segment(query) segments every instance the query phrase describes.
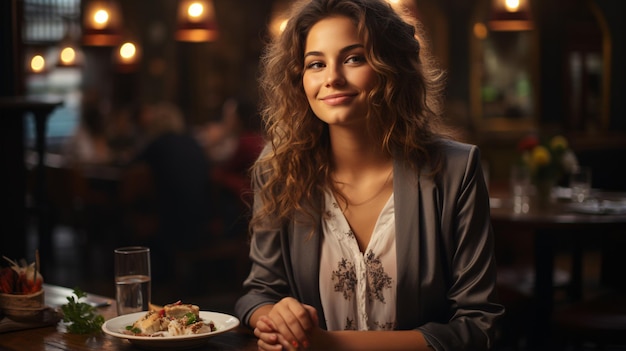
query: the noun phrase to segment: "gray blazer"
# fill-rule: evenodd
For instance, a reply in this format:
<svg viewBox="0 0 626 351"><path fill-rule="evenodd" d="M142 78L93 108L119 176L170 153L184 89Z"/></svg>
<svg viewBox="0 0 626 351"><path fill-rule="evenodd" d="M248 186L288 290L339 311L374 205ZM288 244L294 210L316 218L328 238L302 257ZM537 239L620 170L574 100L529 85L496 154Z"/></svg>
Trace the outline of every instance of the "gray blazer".
<svg viewBox="0 0 626 351"><path fill-rule="evenodd" d="M487 350L493 346L495 320L504 313L504 308L496 302L495 290L496 270L493 249L494 241L490 218L489 198L481 167L479 149L475 146L447 140L442 145L445 167L439 180L426 176L427 172L418 173L394 162L394 193L398 271L396 316L399 330L419 329L434 350ZM235 310L238 317L247 325L252 312L261 305L275 303L287 295L316 308L320 318L320 327L326 328L319 290L319 270L320 232L315 231L310 237L311 228L296 220L275 231L254 232L251 242L250 255L252 266L250 274L243 284L244 293L236 303ZM263 179L254 179L257 184Z"/></svg>

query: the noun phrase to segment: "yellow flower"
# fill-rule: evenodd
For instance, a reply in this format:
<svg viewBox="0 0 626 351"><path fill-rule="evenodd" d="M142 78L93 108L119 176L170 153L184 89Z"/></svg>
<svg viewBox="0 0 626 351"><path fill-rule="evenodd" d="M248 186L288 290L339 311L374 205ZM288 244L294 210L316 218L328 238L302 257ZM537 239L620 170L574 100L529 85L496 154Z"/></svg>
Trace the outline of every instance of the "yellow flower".
<svg viewBox="0 0 626 351"><path fill-rule="evenodd" d="M568 147L568 143L566 139L562 136L560 135L555 135L550 141L550 148L553 150L566 150Z"/></svg>
<svg viewBox="0 0 626 351"><path fill-rule="evenodd" d="M539 138L532 135L524 138L517 144L517 149L520 153L520 157L519 162L530 170L533 183L547 181L557 182L565 175L569 173L578 163L575 154L570 150L568 140L563 136L557 134L548 139L544 139L548 142L541 142Z"/></svg>
<svg viewBox="0 0 626 351"><path fill-rule="evenodd" d="M540 145L535 147L532 151L531 159L531 163L535 168L538 167L542 166L547 165L551 162L551 156L549 150L545 147Z"/></svg>

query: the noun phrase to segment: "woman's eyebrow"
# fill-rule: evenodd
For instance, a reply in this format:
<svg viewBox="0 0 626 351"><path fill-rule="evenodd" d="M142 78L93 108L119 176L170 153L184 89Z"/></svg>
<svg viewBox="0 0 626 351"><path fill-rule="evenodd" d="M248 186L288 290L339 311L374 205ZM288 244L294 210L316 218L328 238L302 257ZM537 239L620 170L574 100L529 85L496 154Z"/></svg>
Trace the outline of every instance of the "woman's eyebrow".
<svg viewBox="0 0 626 351"><path fill-rule="evenodd" d="M340 53L345 53L357 48L362 48L365 46L361 44L354 44L345 47L340 50ZM306 53L305 53L304 57L313 56L323 56L323 53L320 51L311 51Z"/></svg>

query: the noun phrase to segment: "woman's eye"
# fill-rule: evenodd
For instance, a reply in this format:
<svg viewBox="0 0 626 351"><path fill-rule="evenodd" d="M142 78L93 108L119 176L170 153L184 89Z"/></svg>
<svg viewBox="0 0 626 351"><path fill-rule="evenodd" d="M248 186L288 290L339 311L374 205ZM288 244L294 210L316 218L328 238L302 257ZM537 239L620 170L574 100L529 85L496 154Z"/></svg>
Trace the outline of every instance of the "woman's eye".
<svg viewBox="0 0 626 351"><path fill-rule="evenodd" d="M366 62L366 60L364 56L360 55L355 55L347 58L346 63L362 63Z"/></svg>
<svg viewBox="0 0 626 351"><path fill-rule="evenodd" d="M311 62L304 67L307 69L318 69L324 67L324 66L322 62Z"/></svg>

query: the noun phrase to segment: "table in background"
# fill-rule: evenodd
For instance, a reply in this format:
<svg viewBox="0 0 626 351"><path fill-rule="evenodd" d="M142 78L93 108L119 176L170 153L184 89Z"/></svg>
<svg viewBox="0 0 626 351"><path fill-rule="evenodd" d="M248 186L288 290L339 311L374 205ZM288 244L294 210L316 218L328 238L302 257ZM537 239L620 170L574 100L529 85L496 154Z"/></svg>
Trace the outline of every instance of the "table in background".
<svg viewBox="0 0 626 351"><path fill-rule="evenodd" d="M538 348L546 346L550 337L551 319L554 306L554 265L556 250L560 239L569 243L572 256L572 270L570 284L570 296L574 299L580 299L582 295L582 259L583 243L610 239L612 235L626 235L626 213L606 214L594 214L580 213L572 210L569 203L556 200L545 208L537 208L531 205L529 213L515 213L513 209L513 202L509 193L505 191L492 191L491 202L491 217L494 228L502 228L513 227L517 229L524 229L533 234L533 253L534 259L533 289L532 293L535 304L534 318L532 326L532 343ZM594 195L599 199L626 199L626 194L620 193L598 192ZM496 241L498 235L496 230Z"/></svg>
<svg viewBox="0 0 626 351"><path fill-rule="evenodd" d="M138 350L126 340L113 337L103 332L99 332L89 335L69 334L61 324L56 325L9 332L0 334L0 350L4 351L21 350L37 351L52 350L69 350L73 351L92 350L109 351ZM256 339L250 330L241 326L234 330L217 335L209 339L207 345L193 350L257 350ZM55 307L67 302L66 297L72 295L71 289L50 285L45 285L45 296L47 305ZM97 303L108 302L108 306L98 308L98 312L108 320L117 316L115 299L89 294L86 301Z"/></svg>
<svg viewBox="0 0 626 351"><path fill-rule="evenodd" d="M25 179L24 150L25 141L24 120L32 116L34 120L35 134L35 146L37 153L37 164L34 212L38 217L38 233L41 247L49 241L47 236L46 207L44 195L45 174L43 167L43 159L46 148L46 130L48 117L55 109L64 103L56 98L39 98L20 96L1 96L0 101L0 118L2 125L0 129L0 163L7 172L3 172L2 196L0 200L5 216L0 227L0 233L8 233L4 235L0 234L0 246L3 254L13 258L21 258L26 254L25 199L26 186Z"/></svg>

